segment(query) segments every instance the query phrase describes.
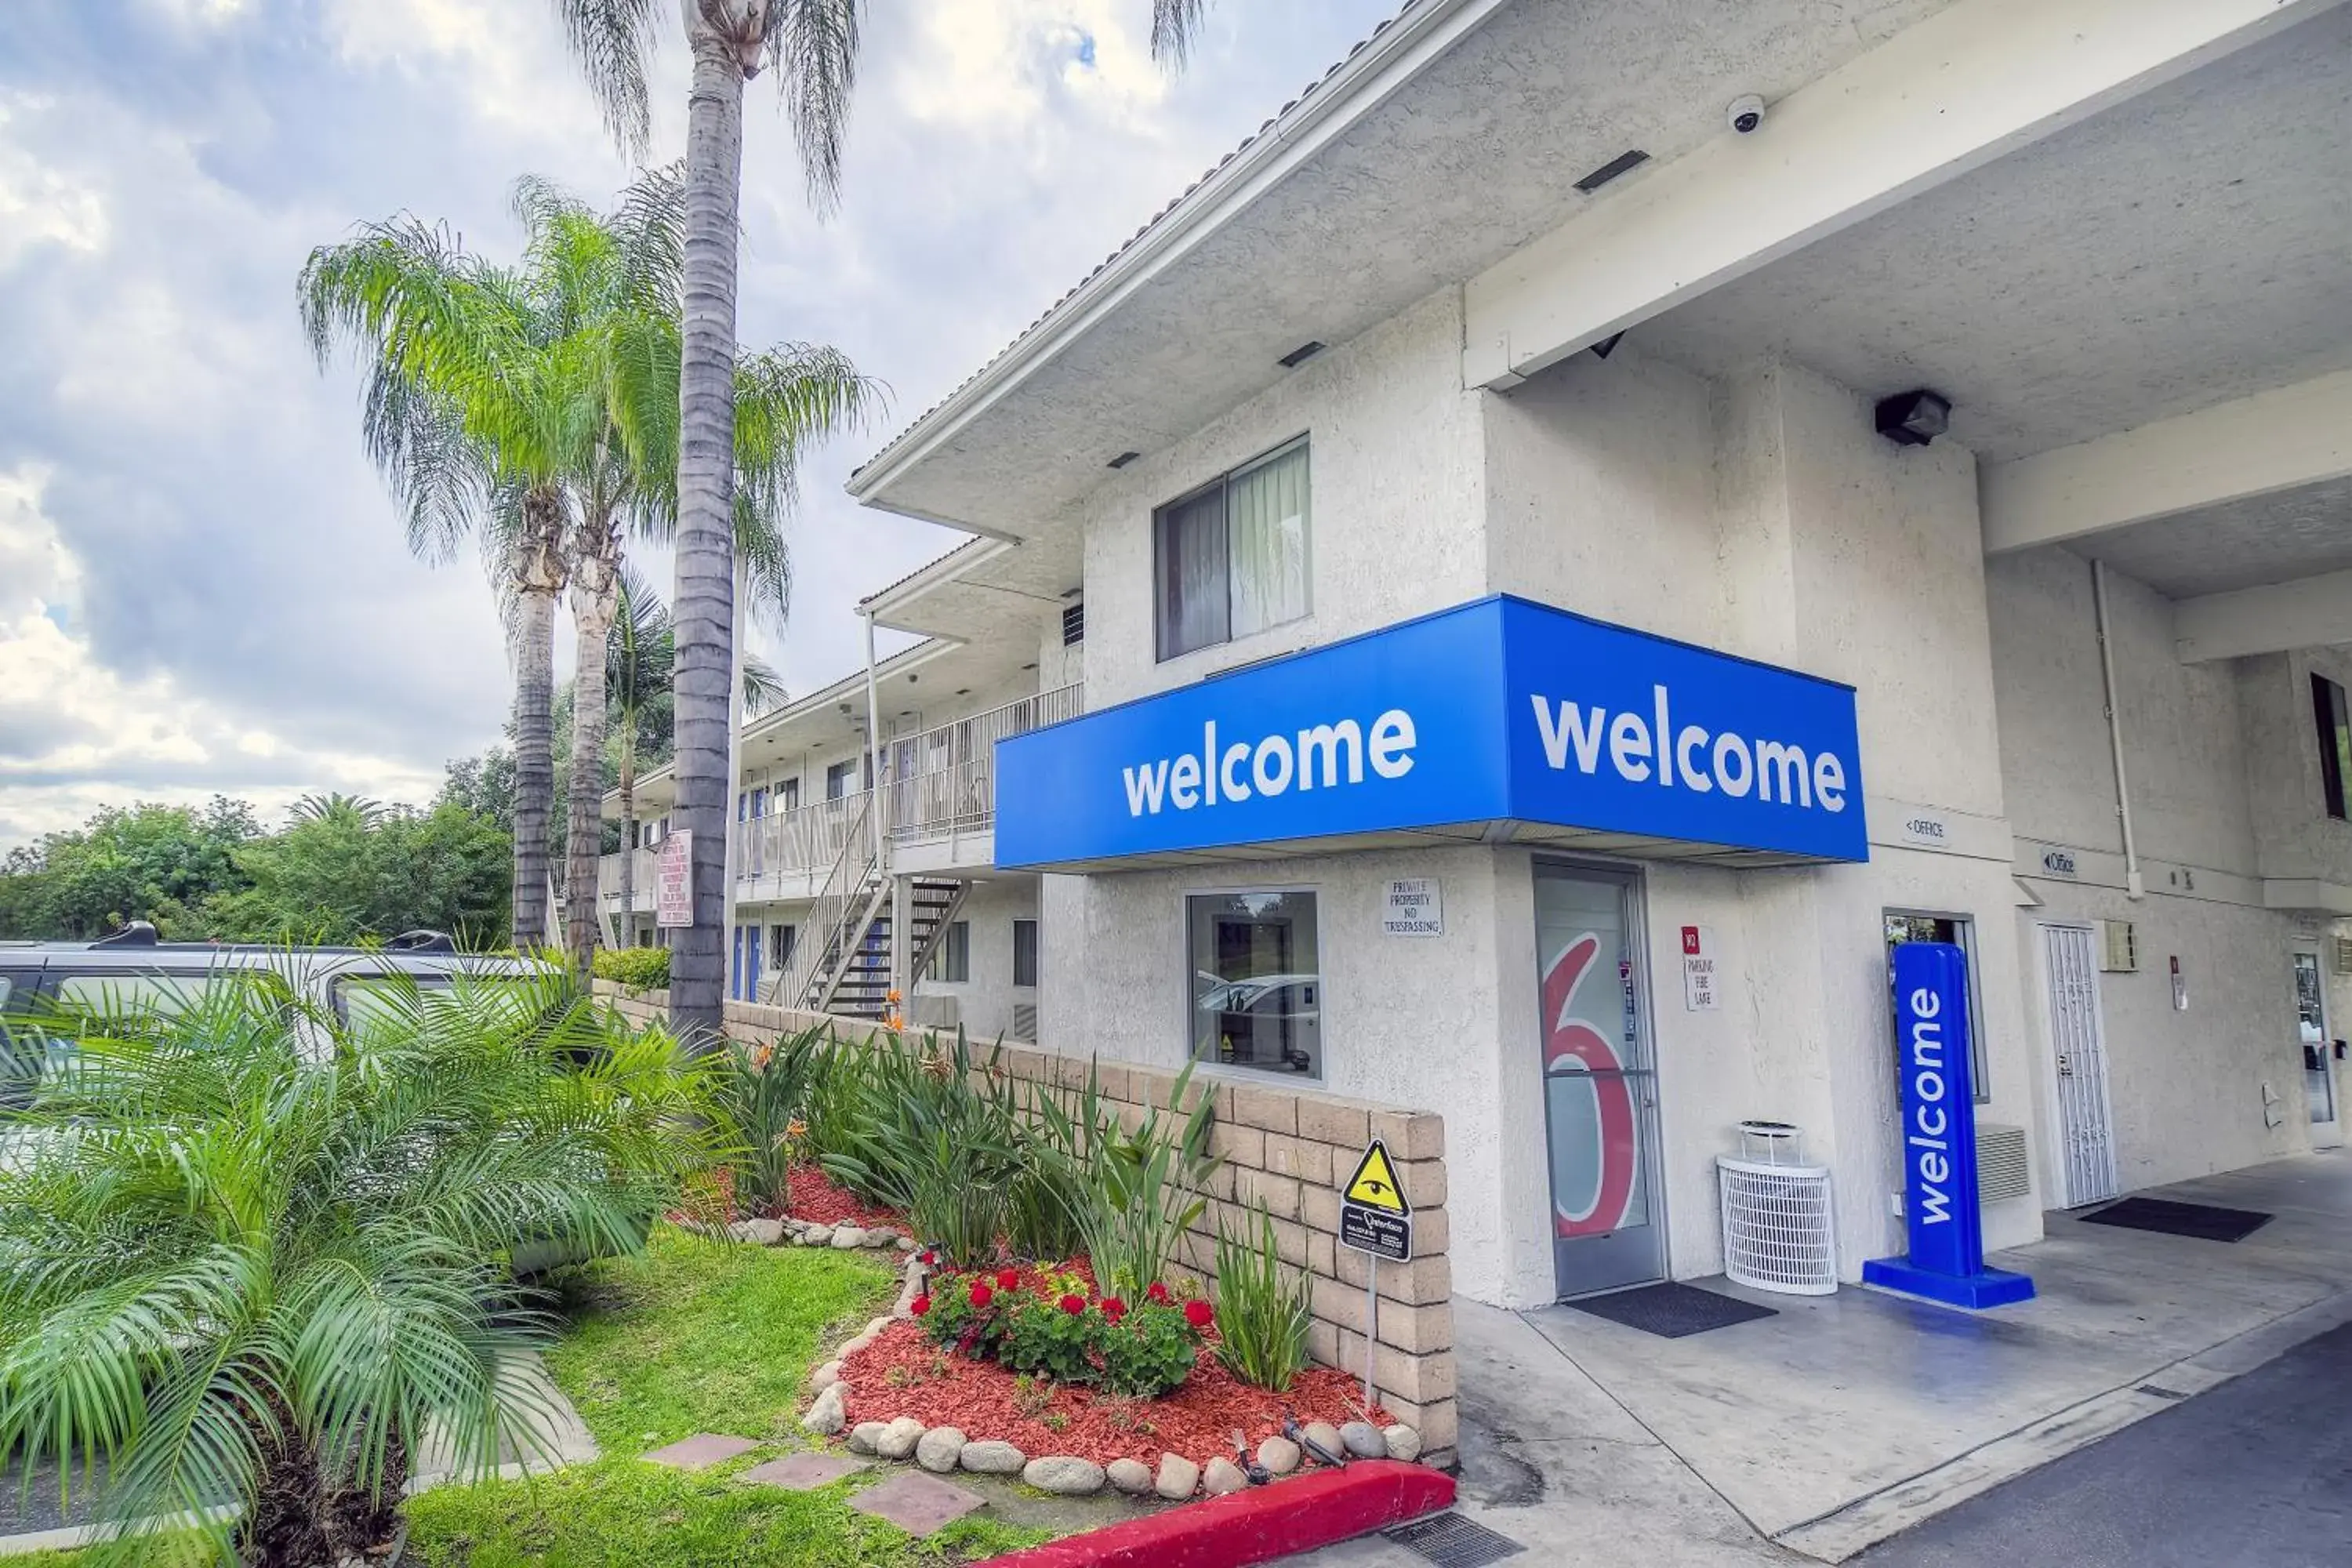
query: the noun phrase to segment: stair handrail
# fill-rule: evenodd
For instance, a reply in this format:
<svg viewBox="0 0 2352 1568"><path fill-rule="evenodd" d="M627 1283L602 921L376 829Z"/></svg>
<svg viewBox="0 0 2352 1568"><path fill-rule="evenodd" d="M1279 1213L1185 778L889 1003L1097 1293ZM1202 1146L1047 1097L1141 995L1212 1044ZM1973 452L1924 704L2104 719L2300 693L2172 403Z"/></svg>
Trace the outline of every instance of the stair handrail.
<svg viewBox="0 0 2352 1568"><path fill-rule="evenodd" d="M856 940L841 929L855 916L864 925L864 904L856 896L870 884L877 868L872 837L866 830L866 815L873 807L874 791L861 792L843 838L842 847L811 906L803 939L796 943L792 958L769 988L772 1004L799 1007L812 1007L811 993L818 978L828 971L838 949Z"/></svg>

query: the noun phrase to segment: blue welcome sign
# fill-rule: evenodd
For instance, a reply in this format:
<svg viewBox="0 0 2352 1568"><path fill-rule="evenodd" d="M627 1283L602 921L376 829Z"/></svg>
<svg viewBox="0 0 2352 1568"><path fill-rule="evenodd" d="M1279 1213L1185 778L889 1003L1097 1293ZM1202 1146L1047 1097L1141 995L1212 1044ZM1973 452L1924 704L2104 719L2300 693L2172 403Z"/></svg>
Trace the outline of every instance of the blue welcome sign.
<svg viewBox="0 0 2352 1568"><path fill-rule="evenodd" d="M1336 836L1523 821L1822 861L1868 858L1853 691L1843 685L1500 595L1095 713L999 742L996 861L1003 868L1067 868L1206 847L1286 845Z"/></svg>
<svg viewBox="0 0 2352 1568"><path fill-rule="evenodd" d="M1966 957L1957 945L1940 942L1904 942L1894 949L1893 970L1901 1079L1907 1257L1865 1262L1864 1282L1974 1310L2032 1299L2035 1290L2030 1276L1986 1268L1977 1191L1977 1163Z"/></svg>

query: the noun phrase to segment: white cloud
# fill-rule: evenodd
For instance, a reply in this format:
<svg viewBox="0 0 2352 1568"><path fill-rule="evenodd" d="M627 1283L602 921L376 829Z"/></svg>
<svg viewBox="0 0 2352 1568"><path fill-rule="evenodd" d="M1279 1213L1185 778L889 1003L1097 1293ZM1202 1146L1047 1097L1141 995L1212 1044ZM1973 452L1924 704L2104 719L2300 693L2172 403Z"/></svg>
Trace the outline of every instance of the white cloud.
<svg viewBox="0 0 2352 1568"><path fill-rule="evenodd" d="M110 231L106 206L98 193L13 143L7 134L11 121L47 108L46 101L29 96L0 93L0 273L4 273L35 246L52 242L80 252L97 252L107 245Z"/></svg>
<svg viewBox="0 0 2352 1568"><path fill-rule="evenodd" d="M79 824L101 804L126 804L130 799L198 800L218 792L246 796L272 810L312 788L355 788L423 801L437 787L437 775L394 761L312 747L245 724L184 690L168 671L131 680L96 662L87 637L76 631L83 567L41 508L48 474L36 466L0 472L0 735L10 742L0 754L0 841L13 841Z"/></svg>

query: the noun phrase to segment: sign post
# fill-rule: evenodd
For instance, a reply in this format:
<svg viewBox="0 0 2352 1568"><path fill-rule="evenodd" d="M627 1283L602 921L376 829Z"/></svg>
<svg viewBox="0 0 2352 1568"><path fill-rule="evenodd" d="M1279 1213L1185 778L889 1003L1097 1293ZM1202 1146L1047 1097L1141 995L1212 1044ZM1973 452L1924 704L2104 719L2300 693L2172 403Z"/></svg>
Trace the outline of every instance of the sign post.
<svg viewBox="0 0 2352 1568"><path fill-rule="evenodd" d="M1342 1189L1339 1244L1365 1254L1368 1259L1365 1366L1365 1399L1368 1408L1374 1403L1374 1361L1377 1340L1377 1270L1381 1258L1403 1264L1412 1258L1412 1213L1381 1140L1374 1138Z"/></svg>
<svg viewBox="0 0 2352 1568"><path fill-rule="evenodd" d="M1893 968L1903 1103L1901 1126L1906 1181L1905 1211L1908 1256L1865 1262L1864 1282L1958 1307L1980 1309L2030 1300L2035 1293L2030 1276L1985 1268L1979 1204L1966 955L1951 942L1900 942L1894 951Z"/></svg>
<svg viewBox="0 0 2352 1568"><path fill-rule="evenodd" d="M656 870L656 925L662 928L682 928L693 925L691 864L691 830L676 830L664 837L659 848Z"/></svg>

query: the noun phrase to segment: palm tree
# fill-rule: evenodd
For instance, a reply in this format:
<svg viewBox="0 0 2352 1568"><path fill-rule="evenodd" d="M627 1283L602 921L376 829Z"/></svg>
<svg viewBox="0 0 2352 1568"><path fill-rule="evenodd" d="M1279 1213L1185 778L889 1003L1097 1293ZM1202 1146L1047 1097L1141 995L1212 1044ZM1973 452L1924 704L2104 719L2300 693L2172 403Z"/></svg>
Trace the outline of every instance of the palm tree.
<svg viewBox="0 0 2352 1568"><path fill-rule="evenodd" d="M428 1450L463 1473L495 1466L503 1445L544 1448L547 1414L516 1361L549 1340L551 1321L508 1267L519 1248L572 1258L638 1249L651 1218L677 1203L688 1177L725 1156L707 1068L656 1030L638 1034L549 976L425 993L405 981L371 989L351 1021L289 1004L282 987L220 976L177 1016L130 1010L59 1023L47 1069L8 1126L18 1137L0 1164L0 1453L103 1468L100 1521L122 1528L86 1549L89 1568L238 1561L262 1568L304 1568L362 1557L389 1533L405 1475Z"/></svg>
<svg viewBox="0 0 2352 1568"><path fill-rule="evenodd" d="M676 817L691 833L694 924L672 944L672 1024L681 1031L715 1036L722 1025L725 984L724 828L732 791L729 701L734 638L732 546L735 354L743 85L767 66L775 68L813 205L826 212L838 197L843 146L858 57L861 0L679 0L693 65L688 100L683 284L686 310L681 382L676 604L678 625ZM662 0L554 0L572 53L622 149L640 154L651 138L647 70L665 6ZM1151 0L1153 57L1180 65L1202 22L1205 0Z"/></svg>
<svg viewBox="0 0 2352 1568"><path fill-rule="evenodd" d="M331 822L370 830L383 823L387 808L375 799L335 792L324 795L313 793L303 795L289 810L289 823L297 826L316 822Z"/></svg>

